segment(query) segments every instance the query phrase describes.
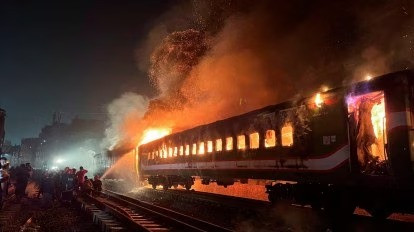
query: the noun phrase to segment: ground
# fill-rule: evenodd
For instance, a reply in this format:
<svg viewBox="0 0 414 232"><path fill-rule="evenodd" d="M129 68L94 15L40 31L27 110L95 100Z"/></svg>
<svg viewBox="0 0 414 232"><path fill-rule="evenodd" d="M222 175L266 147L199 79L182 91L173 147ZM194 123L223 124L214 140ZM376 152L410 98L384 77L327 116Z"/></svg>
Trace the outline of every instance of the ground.
<svg viewBox="0 0 414 232"><path fill-rule="evenodd" d="M16 203L13 195L10 196L5 203L2 212L0 212L0 217L1 219L3 214L11 214L9 220L2 223L2 231L51 231L55 232L62 231L99 231L92 223L90 219L80 211L76 204L63 204L55 200L51 208L45 209L41 208L41 200L37 196L37 187L32 181L27 188L27 198L23 198L20 203Z"/></svg>

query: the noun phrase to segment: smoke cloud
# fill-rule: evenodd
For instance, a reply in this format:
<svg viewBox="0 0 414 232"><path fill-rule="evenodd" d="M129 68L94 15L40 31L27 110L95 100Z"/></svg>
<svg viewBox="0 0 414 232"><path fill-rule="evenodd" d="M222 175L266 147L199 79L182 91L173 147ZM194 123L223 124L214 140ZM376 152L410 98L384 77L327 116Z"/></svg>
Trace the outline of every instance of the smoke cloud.
<svg viewBox="0 0 414 232"><path fill-rule="evenodd" d="M102 146L110 150L118 149L120 147L125 147L130 150L135 147L140 135L139 132L142 131L142 125L141 121L146 111L147 111L149 99L141 95L135 93L129 92L124 94L120 97L112 101L107 107L107 111L109 118L109 127L105 131L105 136Z"/></svg>
<svg viewBox="0 0 414 232"><path fill-rule="evenodd" d="M299 95L309 95L323 85L333 87L362 79L368 74L374 76L397 70L413 67L414 57L414 30L413 3L409 1L307 1L303 0L285 1L241 1L222 0L218 1L194 1L181 3L161 17L149 34L148 39L138 51L141 55L138 61L140 68L147 68L151 82L159 92L158 96L151 100L129 93L116 100L108 107L112 125L107 133L111 146L130 137L137 137L147 126L170 127L175 132L201 124L211 122L271 104L275 104ZM150 57L142 57L142 51L152 51Z"/></svg>

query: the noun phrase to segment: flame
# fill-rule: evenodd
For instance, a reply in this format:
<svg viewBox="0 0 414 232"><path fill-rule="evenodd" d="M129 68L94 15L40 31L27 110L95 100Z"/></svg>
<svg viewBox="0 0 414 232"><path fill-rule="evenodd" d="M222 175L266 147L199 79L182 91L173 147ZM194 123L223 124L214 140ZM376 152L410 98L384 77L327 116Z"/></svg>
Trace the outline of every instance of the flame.
<svg viewBox="0 0 414 232"><path fill-rule="evenodd" d="M387 142L386 133L383 133L386 131L385 126L385 122L386 118L385 113L385 109L384 98L381 98L380 102L374 105L371 110L371 119L374 131L375 136L377 140L371 147L372 147L372 152L374 156L378 156L380 161L385 159L384 149L384 146Z"/></svg>
<svg viewBox="0 0 414 232"><path fill-rule="evenodd" d="M323 100L320 93L317 93L315 97L314 102L317 107L321 107L323 103Z"/></svg>
<svg viewBox="0 0 414 232"><path fill-rule="evenodd" d="M145 144L155 140L163 137L167 135L171 134L172 130L171 128L148 128L150 129L146 129L143 133L143 135L140 142L139 141L139 145Z"/></svg>

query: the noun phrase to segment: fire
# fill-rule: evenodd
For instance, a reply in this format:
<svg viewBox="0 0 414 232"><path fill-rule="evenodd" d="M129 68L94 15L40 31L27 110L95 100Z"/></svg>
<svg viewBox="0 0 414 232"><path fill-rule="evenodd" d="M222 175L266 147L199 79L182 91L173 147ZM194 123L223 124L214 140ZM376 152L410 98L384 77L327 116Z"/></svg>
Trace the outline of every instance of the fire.
<svg viewBox="0 0 414 232"><path fill-rule="evenodd" d="M386 160L385 145L387 143L386 130L386 121L385 100L383 92L378 91L358 96L349 97L347 98L348 108L348 112L353 113L356 121L354 126L357 130L356 140L358 145L358 158L362 166L365 166L367 162L367 157L375 158L380 162Z"/></svg>
<svg viewBox="0 0 414 232"><path fill-rule="evenodd" d="M317 107L321 107L323 103L323 100L320 93L317 93L315 97L314 102Z"/></svg>
<svg viewBox="0 0 414 232"><path fill-rule="evenodd" d="M171 128L148 128L150 129L146 129L143 133L143 135L140 142L139 141L139 145L145 144L155 140L163 137L167 135L171 134L172 130Z"/></svg>
<svg viewBox="0 0 414 232"><path fill-rule="evenodd" d="M372 107L371 114L371 119L374 131L375 136L378 142L372 145L372 149L373 155L378 156L380 160L384 160L385 159L384 154L384 145L382 144L386 144L386 140L385 127L385 111L384 98L381 98L379 102Z"/></svg>

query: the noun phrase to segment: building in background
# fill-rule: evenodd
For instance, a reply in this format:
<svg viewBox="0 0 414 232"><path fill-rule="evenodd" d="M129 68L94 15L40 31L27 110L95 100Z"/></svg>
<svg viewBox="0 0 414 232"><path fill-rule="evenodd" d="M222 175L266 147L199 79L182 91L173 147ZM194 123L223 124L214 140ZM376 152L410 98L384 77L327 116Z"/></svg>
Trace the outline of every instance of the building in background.
<svg viewBox="0 0 414 232"><path fill-rule="evenodd" d="M20 145L12 145L11 141L5 140L3 146L3 152L2 156L6 157L8 160L11 166L16 166L22 163L23 161L22 156L20 150Z"/></svg>
<svg viewBox="0 0 414 232"><path fill-rule="evenodd" d="M21 140L20 150L21 162L22 163L30 163L33 165L35 162L40 153L40 148L41 142L40 138L25 138Z"/></svg>
<svg viewBox="0 0 414 232"><path fill-rule="evenodd" d="M51 125L44 126L39 135L40 147L34 163L37 168L62 168L67 166L76 167L82 165L89 168L96 166L94 159L96 155L101 153L101 149L100 145L104 135L105 124L103 120L89 119L83 119L76 117L69 123L63 123L60 116L55 114Z"/></svg>
<svg viewBox="0 0 414 232"><path fill-rule="evenodd" d="M5 110L0 108L0 154L4 153L3 152L3 148L5 136L5 122L6 112Z"/></svg>

